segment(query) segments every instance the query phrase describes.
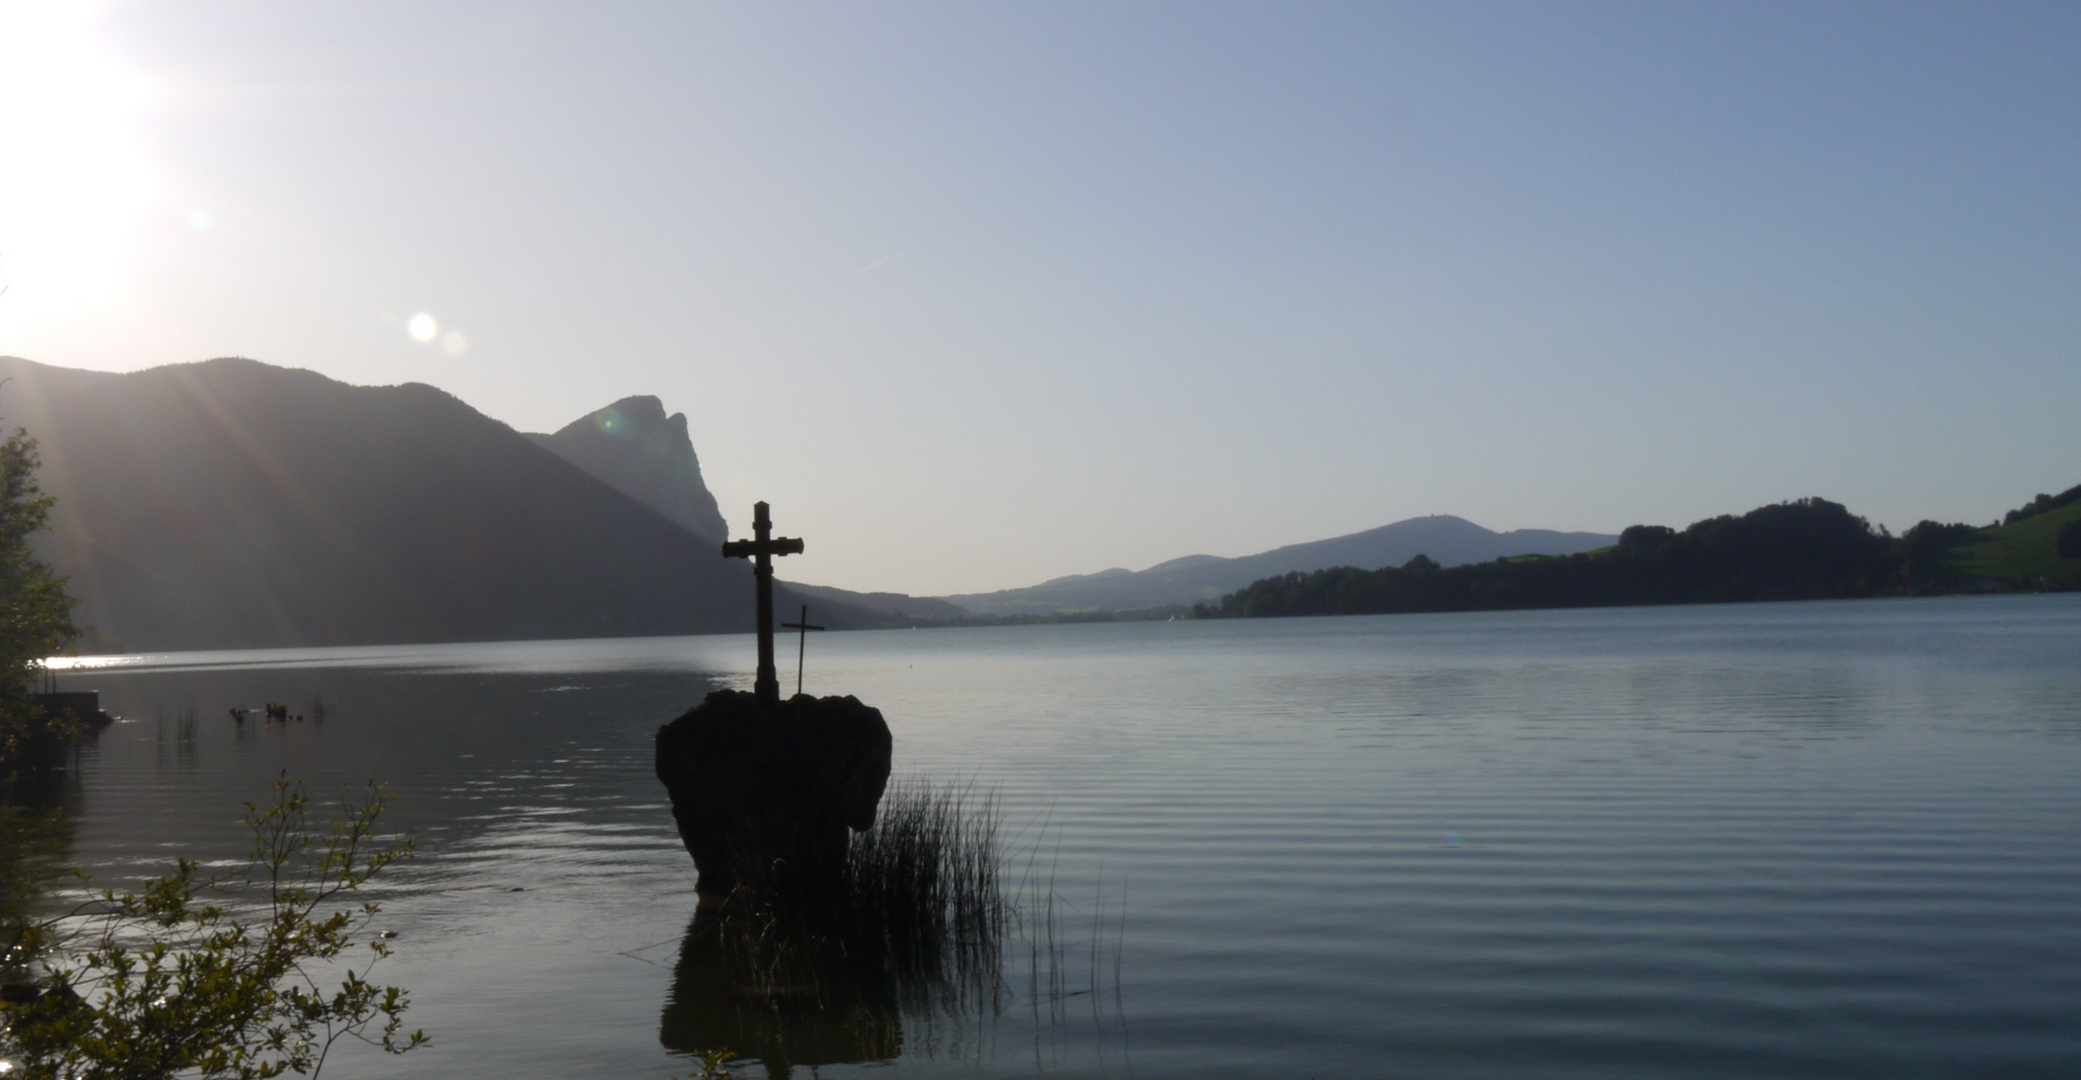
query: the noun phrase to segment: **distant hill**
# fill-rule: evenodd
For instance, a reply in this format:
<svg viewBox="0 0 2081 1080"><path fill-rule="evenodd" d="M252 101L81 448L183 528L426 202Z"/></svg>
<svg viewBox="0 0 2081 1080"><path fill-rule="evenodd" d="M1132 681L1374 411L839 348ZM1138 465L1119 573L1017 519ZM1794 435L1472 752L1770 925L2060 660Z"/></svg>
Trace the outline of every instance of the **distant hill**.
<svg viewBox="0 0 2081 1080"><path fill-rule="evenodd" d="M748 630L752 621L749 569L704 539L442 391L423 385L360 387L244 359L222 359L121 374L74 371L0 357L0 424L25 427L42 443L42 485L58 499L42 546L81 602L74 619L95 631L86 648L183 649L651 635ZM830 626L876 622L871 612L825 602L820 616Z"/></svg>
<svg viewBox="0 0 2081 1080"><path fill-rule="evenodd" d="M816 613L833 603L853 605L886 615L897 623L906 618L925 622L956 621L970 617L972 612L940 599L888 592L862 593L831 587L788 582L788 588L808 599L812 606L812 619L822 618Z"/></svg>
<svg viewBox="0 0 2081 1080"><path fill-rule="evenodd" d="M1725 515L1695 523L1683 531L1654 526L1628 527L1615 547L1561 557L1529 557L1446 568L1426 559L1373 569L1343 567L1264 578L1223 598L1219 604L1195 610L1201 616L1234 617L1385 613L1841 598L1877 595L1898 583L1903 563L1899 544L1834 502L1813 498L1759 508L1739 517Z"/></svg>
<svg viewBox="0 0 2081 1080"><path fill-rule="evenodd" d="M2063 528L2081 527L2081 500L2070 497L2045 509L2026 508L2026 513L2011 512L2005 525L1982 530L1950 552L1954 566L1970 580L1999 582L2004 587L2019 589L2051 588L2066 589L2081 588L2081 558L2059 556L2056 539ZM2066 494L2081 493L2081 486Z"/></svg>
<svg viewBox="0 0 2081 1080"><path fill-rule="evenodd" d="M1923 521L1897 538L1825 499L1809 498L1697 521L1683 530L1641 524L1625 529L1616 547L1559 557L1537 556L1443 568L1424 559L1370 570L1347 567L1269 576L1194 610L1199 617L1266 617L1822 599L2081 588L2081 543L2071 537L2062 556L2060 533L2081 528L2081 498L2061 502L2044 495L2008 524L1987 528Z"/></svg>
<svg viewBox="0 0 2081 1080"><path fill-rule="evenodd" d="M727 525L702 477L684 412L667 416L660 400L653 396L630 396L589 414L550 435L528 434L527 438L718 547L729 538Z"/></svg>
<svg viewBox="0 0 2081 1080"><path fill-rule="evenodd" d="M2011 525L2035 516L2051 512L2081 502L2081 485L2077 485L2056 495L2040 493L2029 503L2017 509L2009 511L2001 520L2000 525Z"/></svg>
<svg viewBox="0 0 2081 1080"><path fill-rule="evenodd" d="M1401 565L1420 553L1446 567L1521 555L1566 555L1609 546L1619 541L1616 535L1527 529L1498 533L1449 514L1409 519L1355 534L1287 546L1254 555L1234 558L1196 555L1171 560L1138 572L1121 569L1054 579L1036 586L989 593L954 595L940 598L977 614L1010 615L1086 610L1115 611L1209 602L1262 578L1342 566L1369 568Z"/></svg>

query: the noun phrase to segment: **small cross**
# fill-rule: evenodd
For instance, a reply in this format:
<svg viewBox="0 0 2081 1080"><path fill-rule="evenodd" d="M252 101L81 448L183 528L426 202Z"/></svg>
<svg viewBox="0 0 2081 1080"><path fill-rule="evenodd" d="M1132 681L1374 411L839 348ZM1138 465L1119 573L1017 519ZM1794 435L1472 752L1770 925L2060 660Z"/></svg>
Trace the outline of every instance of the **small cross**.
<svg viewBox="0 0 2081 1080"><path fill-rule="evenodd" d="M800 622L780 624L785 628L798 628L798 696L802 693L803 683L802 684L804 659L806 652L806 633L811 630L822 631L825 627L808 624L806 617L806 604L801 606Z"/></svg>
<svg viewBox="0 0 2081 1080"><path fill-rule="evenodd" d="M778 704L778 681L773 659L772 556L803 553L805 543L799 538L772 537L768 503L761 501L754 505L754 540L728 541L721 547L724 557L751 558L754 563L757 608L758 666L754 690L760 702Z"/></svg>

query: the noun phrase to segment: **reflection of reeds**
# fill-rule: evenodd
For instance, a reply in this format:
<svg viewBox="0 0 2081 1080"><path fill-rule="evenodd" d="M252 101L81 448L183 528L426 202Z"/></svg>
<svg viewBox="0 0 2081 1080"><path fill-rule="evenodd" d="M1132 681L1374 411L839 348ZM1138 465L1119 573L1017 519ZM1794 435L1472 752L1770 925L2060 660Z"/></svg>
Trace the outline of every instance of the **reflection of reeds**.
<svg viewBox="0 0 2081 1080"><path fill-rule="evenodd" d="M783 1076L787 1065L890 1059L903 1052L963 1055L961 1044L986 1037L991 1023L1023 992L1042 1026L1060 1026L1085 997L1101 1029L1103 971L1110 961L1116 1016L1123 909L1100 894L1088 915L1057 892L1050 858L1037 840L1016 883L1006 879L1000 807L994 793L909 777L889 784L874 827L851 836L842 874L811 887L770 874L718 901L704 900L685 941L661 1037L667 1047L684 1052L722 1046ZM1077 940L1085 917L1090 919L1090 941ZM1006 976L1024 966L1017 983Z"/></svg>
<svg viewBox="0 0 2081 1080"><path fill-rule="evenodd" d="M822 998L821 985L834 970L886 978L902 989L906 1004L956 1005L974 991L989 989L998 971L1004 934L1014 911L1002 888L997 837L1000 819L994 796L914 778L895 781L886 789L875 826L851 836L843 867L834 879L807 881L781 873L749 877L701 922L711 923L738 973L750 976L754 995Z"/></svg>
<svg viewBox="0 0 2081 1080"><path fill-rule="evenodd" d="M769 1075L785 1075L790 1065L892 1059L903 1051L903 1015L925 1017L994 1006L1003 936L1012 911L1000 887L995 798L912 778L888 787L874 828L851 836L845 860L834 877L808 880L785 873L740 876L740 887L718 902L705 898L684 943L660 1036L666 1047L692 1053L720 1046L765 1064Z"/></svg>

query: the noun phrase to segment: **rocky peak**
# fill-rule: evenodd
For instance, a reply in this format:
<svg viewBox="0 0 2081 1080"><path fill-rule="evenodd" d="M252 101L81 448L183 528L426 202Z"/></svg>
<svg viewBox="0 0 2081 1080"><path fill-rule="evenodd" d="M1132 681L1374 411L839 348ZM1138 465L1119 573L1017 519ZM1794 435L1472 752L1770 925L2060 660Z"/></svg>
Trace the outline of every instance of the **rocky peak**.
<svg viewBox="0 0 2081 1080"><path fill-rule="evenodd" d="M591 475L702 538L719 545L728 537L728 527L711 492L705 486L684 413L667 415L660 399L649 395L627 397L578 419L551 435L530 434L529 438Z"/></svg>

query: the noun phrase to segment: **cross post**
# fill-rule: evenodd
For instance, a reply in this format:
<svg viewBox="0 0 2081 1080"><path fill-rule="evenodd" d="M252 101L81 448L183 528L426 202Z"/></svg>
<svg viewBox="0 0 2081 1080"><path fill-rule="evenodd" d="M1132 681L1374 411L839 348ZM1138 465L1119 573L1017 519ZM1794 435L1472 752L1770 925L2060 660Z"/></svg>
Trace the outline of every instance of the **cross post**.
<svg viewBox="0 0 2081 1080"><path fill-rule="evenodd" d="M803 553L805 543L799 538L772 537L768 503L761 501L754 505L754 540L726 541L721 550L725 557L749 558L753 561L757 607L758 665L754 689L760 703L778 704L777 674L774 663L772 598L773 556Z"/></svg>
<svg viewBox="0 0 2081 1080"><path fill-rule="evenodd" d="M812 630L823 631L826 627L808 624L806 616L807 607L805 603L801 608L798 622L782 624L783 628L798 629L798 695L802 694L803 682L803 670L806 653L806 633Z"/></svg>

